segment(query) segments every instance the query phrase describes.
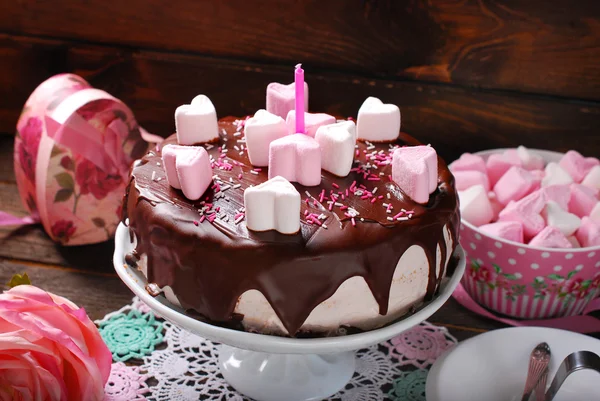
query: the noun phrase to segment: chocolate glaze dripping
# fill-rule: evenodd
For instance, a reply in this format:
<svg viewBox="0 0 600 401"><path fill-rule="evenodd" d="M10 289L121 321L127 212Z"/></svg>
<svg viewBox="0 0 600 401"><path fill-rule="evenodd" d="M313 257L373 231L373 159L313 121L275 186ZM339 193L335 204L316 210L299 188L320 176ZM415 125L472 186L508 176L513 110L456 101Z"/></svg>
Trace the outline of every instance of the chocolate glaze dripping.
<svg viewBox="0 0 600 401"><path fill-rule="evenodd" d="M124 202L123 220L129 218L130 231L137 239L137 255L147 254L148 280L161 286L170 285L184 307L195 311L208 320L221 324L230 323L238 299L246 290L255 289L262 292L290 334L294 336L314 308L332 295L343 282L352 276L363 276L379 305L381 314L386 314L393 275L399 259L411 245L422 246L429 263L429 276L426 299L432 298L444 274L444 262L438 277L436 252L439 244L443 262L448 252L444 238L444 226L448 225L455 247L459 220L458 204L452 176L443 161L439 159L439 186L427 205L416 204L386 178L391 172L391 166L383 166L373 172L385 172L380 181L368 181L358 172L342 178L324 172L320 187L296 186L304 201L306 189L317 199L322 189L339 191L331 184L336 183L343 192L354 180L370 189L378 187L378 195L390 192L391 199L384 198L373 205L352 195L341 202L361 212L356 219L365 218L364 222L357 221L355 227L337 206L330 212L324 204L309 208L303 201L301 229L297 235L284 235L273 231L260 233L248 231L244 222L234 225L233 216L238 208L243 206L243 190L251 184L256 185L267 180L267 168L255 175L247 173L253 168L246 156L231 149L236 142L234 118L229 117L219 121L219 128L224 134L209 152L216 160L220 154L220 145L227 144L227 158L243 163L244 177L238 182L239 166L230 171L213 170L226 182L231 176L242 188L226 190L224 198L215 199L213 190L209 189L203 198L217 206L230 217L227 222L217 218L212 224L207 221L196 226L193 222L199 220L200 201L192 202L168 185L159 152L150 152L133 168L132 177ZM392 203L396 214L402 208L416 212L411 220L390 222L381 202ZM310 212L326 214L328 230L304 222L304 211L307 207ZM398 145L418 145L417 140L401 133ZM360 161L364 161L365 143L359 143ZM374 144L376 150L389 151L388 144ZM175 139L171 137L165 143L174 143Z"/></svg>

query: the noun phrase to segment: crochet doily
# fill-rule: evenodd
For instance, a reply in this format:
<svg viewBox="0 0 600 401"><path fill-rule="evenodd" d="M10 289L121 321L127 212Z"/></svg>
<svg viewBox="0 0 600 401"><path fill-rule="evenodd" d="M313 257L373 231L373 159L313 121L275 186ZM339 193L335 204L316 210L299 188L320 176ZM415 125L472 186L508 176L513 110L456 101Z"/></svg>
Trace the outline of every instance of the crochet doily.
<svg viewBox="0 0 600 401"><path fill-rule="evenodd" d="M138 298L134 298L132 303L96 322L113 355L113 364L110 378L105 389L105 401L194 401L198 400L219 401L242 401L249 400L227 384L218 368L218 345L186 331L156 316ZM345 401L374 401L378 400L425 401L424 390L428 369L443 352L458 342L445 328L424 322L412 329L384 343L357 351L356 371L346 387L329 399Z"/></svg>

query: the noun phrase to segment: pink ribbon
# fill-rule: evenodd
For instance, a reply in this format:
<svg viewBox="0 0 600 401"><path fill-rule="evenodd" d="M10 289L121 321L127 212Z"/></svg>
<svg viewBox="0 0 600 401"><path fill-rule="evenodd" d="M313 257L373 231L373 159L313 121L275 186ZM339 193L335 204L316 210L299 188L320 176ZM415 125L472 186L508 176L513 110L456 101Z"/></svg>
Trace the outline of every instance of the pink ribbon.
<svg viewBox="0 0 600 401"><path fill-rule="evenodd" d="M530 320L518 320L501 317L484 308L474 301L472 297L467 293L460 282L452 296L464 307L477 314L512 326L536 326L561 329L581 333L589 333L600 332L600 320L588 315L590 313L600 309L600 298L593 299L586 307L581 315L548 319Z"/></svg>
<svg viewBox="0 0 600 401"><path fill-rule="evenodd" d="M152 134L147 131L142 127L141 126L139 127L141 136L146 142L151 143L156 143L158 144L164 141L164 138L154 134Z"/></svg>
<svg viewBox="0 0 600 401"><path fill-rule="evenodd" d="M99 135L96 128L91 125L75 112L63 125L48 115L44 115L47 133L56 142L67 147L94 163L97 167L110 174L119 174L125 179L128 174L129 167L124 154L120 147L122 141L119 139L128 135L129 129L121 119L114 119L106 128L104 135ZM0 211L0 226L24 225L40 223L40 216L31 216L19 217ZM141 136L145 141L160 143L164 138L149 133L140 127Z"/></svg>
<svg viewBox="0 0 600 401"><path fill-rule="evenodd" d="M97 129L91 125L75 112L63 125L46 114L45 119L46 127L48 136L58 143L69 148L74 152L82 156L110 175L117 173L125 177L128 171L128 166L123 157L122 151L118 149L119 145L118 137L127 136L127 127L119 120L112 122L106 129L104 136L98 134ZM121 122L121 126L117 123Z"/></svg>
<svg viewBox="0 0 600 401"><path fill-rule="evenodd" d="M0 211L0 226L24 225L35 224L40 222L39 217L35 216L30 216L18 217L2 211Z"/></svg>

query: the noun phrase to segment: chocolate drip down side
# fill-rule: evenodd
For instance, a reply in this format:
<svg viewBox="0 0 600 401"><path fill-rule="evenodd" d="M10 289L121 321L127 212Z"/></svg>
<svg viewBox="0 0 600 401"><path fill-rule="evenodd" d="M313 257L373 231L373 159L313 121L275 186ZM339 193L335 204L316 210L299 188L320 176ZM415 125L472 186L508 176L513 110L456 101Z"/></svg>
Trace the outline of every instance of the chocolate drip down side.
<svg viewBox="0 0 600 401"><path fill-rule="evenodd" d="M431 195L428 205L415 204L388 177L391 173L391 165L385 165L373 170L379 179L354 170L348 177L337 177L323 171L321 186L307 187L294 184L302 196L301 231L293 236L272 231L258 233L247 230L244 221L236 223L233 218L243 206L243 190L251 185L257 185L267 180L267 168L250 173L253 168L245 153L233 149L240 137L234 119L230 117L219 121L220 142L207 147L209 153L215 160L219 159L223 144L229 149L226 159L235 167L230 171L215 168L213 172L231 187L217 195L212 188L197 202L190 201L167 183L159 151L151 152L135 165L124 202L124 219L129 218L129 227L137 242L136 254L147 256L148 281L161 286L170 285L184 308L192 309L208 320L220 324L229 324L239 298L247 290L258 290L264 295L290 335L296 334L313 309L332 295L344 281L357 275L364 278L379 306L380 315L387 314L391 284L398 261L410 246L421 246L430 264L426 300L433 297L444 275L446 256L454 251L445 247L444 228L449 227L453 247L456 243L459 220L458 204L453 178L442 159L438 161L438 189ZM326 202L319 202L321 190L345 193L352 185L363 185L384 198L374 203L351 194L342 202L359 213L353 220L339 207L330 208ZM354 167L366 164L365 156L374 150L388 152L389 144L367 144L359 142ZM411 219L401 221L389 221L383 202L392 204L395 212L403 209L415 211ZM203 206L210 203L230 218L200 221ZM307 222L304 211L326 215L324 222L327 228ZM412 146L419 144L414 138L402 133L397 144ZM441 251L441 272L437 273L437 246ZM165 143L176 142L172 135ZM306 190L311 196L307 203Z"/></svg>

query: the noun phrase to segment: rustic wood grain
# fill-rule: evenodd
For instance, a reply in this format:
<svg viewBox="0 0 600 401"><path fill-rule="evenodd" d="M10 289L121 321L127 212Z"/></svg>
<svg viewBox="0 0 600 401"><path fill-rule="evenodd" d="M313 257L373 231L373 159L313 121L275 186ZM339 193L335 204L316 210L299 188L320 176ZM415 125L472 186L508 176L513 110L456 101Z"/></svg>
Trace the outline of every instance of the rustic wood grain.
<svg viewBox="0 0 600 401"><path fill-rule="evenodd" d="M45 290L68 298L79 306L84 307L92 320L100 319L106 314L120 308L131 301L133 294L117 276L111 277L88 274L38 265L23 264L0 259L0 289L6 289L5 285L14 274L27 273L33 284Z"/></svg>
<svg viewBox="0 0 600 401"><path fill-rule="evenodd" d="M174 132L173 112L178 105L189 102L197 93L205 93L212 99L220 116L251 114L265 105L265 88L270 81L290 82L293 68L259 65L202 57L141 51L135 52L106 47L21 37L17 38L0 35L0 54L5 61L0 67L0 131L11 132L23 104L30 92L44 78L61 71L72 71L85 77L93 84L124 100L134 111L139 121L148 129L164 136ZM450 86L366 79L335 73L319 74L307 69L306 76L310 86L310 109L344 116L356 115L358 108L367 96L373 95L402 107L402 128L423 141L432 143L443 157L451 161L463 152L522 144L526 146L560 150L575 148L589 155L600 155L600 142L596 139L600 128L600 106L596 103L587 103L542 97L490 92ZM10 65L22 66L16 72Z"/></svg>
<svg viewBox="0 0 600 401"><path fill-rule="evenodd" d="M110 241L97 244L71 247L64 247L54 243L46 234L41 224L16 227L0 226L0 257L32 262L40 262L53 265L65 266L70 268L103 274L107 273L114 274L112 266L112 255L114 251L114 244ZM0 182L0 210L19 216L25 216L27 213L21 202L15 183L8 183Z"/></svg>
<svg viewBox="0 0 600 401"><path fill-rule="evenodd" d="M295 0L229 0L225 1L197 0L174 3L164 0L133 0L125 2L108 2L99 0L76 2L67 0L47 1L6 1L0 14L0 32L21 33L163 50L190 52L269 63L293 64L303 62L314 68L343 70L373 77L397 77L549 94L586 99L600 99L600 4L595 1L570 2L539 0L419 0L403 1L381 0Z"/></svg>
<svg viewBox="0 0 600 401"><path fill-rule="evenodd" d="M11 182L15 182L15 178L13 170L13 158L12 151L14 139L10 136L0 134L0 182L5 183Z"/></svg>

